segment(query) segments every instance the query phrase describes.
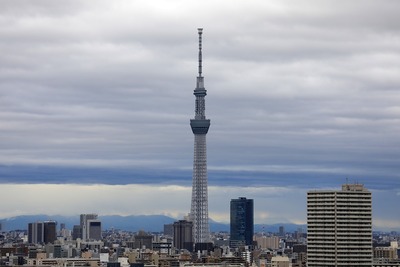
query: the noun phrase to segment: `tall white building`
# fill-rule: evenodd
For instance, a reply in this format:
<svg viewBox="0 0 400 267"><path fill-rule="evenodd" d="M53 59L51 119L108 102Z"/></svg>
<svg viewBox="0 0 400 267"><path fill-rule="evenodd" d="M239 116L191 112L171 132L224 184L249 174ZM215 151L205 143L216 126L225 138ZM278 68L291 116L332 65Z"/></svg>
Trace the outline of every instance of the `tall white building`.
<svg viewBox="0 0 400 267"><path fill-rule="evenodd" d="M312 267L335 266L372 266L373 251L372 248L372 202L371 193L362 184L344 184L341 191L327 190L321 190L309 191L307 195L307 222L308 226L307 243L307 266Z"/></svg>

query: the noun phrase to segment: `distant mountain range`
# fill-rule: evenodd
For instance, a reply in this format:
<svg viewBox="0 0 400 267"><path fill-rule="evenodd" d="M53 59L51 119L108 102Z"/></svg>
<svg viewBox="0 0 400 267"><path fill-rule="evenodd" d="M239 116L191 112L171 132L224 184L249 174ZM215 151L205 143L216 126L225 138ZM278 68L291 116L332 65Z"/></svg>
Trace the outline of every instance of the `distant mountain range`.
<svg viewBox="0 0 400 267"><path fill-rule="evenodd" d="M111 215L109 216L99 216L99 218L102 222L102 228L105 230L112 228L135 232L140 230L144 230L150 232L162 232L164 224L170 224L178 220L174 218L162 215L135 215L127 216ZM61 223L64 223L67 229L72 229L74 225L78 225L80 220L79 215L75 216L65 216L57 215L53 216L45 215L22 215L24 216L19 216L0 220L3 231L18 230L27 230L28 223L39 221L53 220L58 222L58 228ZM254 227L255 232L278 232L280 226L284 226L286 232L294 232L300 228L304 233L306 230L306 225L286 224L272 224L274 225L256 224ZM220 223L210 220L210 231L215 232L224 231L229 232L229 224Z"/></svg>

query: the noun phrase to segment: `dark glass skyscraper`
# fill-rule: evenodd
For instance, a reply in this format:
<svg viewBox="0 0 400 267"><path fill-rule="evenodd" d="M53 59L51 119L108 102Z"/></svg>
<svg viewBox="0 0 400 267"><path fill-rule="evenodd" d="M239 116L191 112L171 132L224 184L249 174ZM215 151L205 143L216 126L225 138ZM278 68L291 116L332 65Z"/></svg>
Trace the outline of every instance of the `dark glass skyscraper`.
<svg viewBox="0 0 400 267"><path fill-rule="evenodd" d="M44 224L44 243L54 243L54 242L57 238L57 230L56 232L57 222L55 221L45 221Z"/></svg>
<svg viewBox="0 0 400 267"><path fill-rule="evenodd" d="M232 199L230 203L230 247L234 248L242 246L251 246L253 242L254 228L254 203L253 199L246 199L245 197L241 197L237 199Z"/></svg>
<svg viewBox="0 0 400 267"><path fill-rule="evenodd" d="M53 221L44 221L46 222L41 222L29 223L28 226L28 242L31 244L43 244L52 243L57 239L56 228L57 222Z"/></svg>

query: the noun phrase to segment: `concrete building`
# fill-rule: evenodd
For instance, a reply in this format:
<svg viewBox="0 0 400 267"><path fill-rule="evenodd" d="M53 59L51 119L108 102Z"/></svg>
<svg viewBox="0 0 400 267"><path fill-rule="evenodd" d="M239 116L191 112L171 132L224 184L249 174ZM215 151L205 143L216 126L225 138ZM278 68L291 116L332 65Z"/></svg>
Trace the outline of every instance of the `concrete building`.
<svg viewBox="0 0 400 267"><path fill-rule="evenodd" d="M157 252L160 255L172 255L173 249L172 242L170 242L165 239L164 239L159 242L154 242L152 243L153 249L153 251Z"/></svg>
<svg viewBox="0 0 400 267"><path fill-rule="evenodd" d="M81 225L75 225L73 226L72 235L72 239L75 240L79 238L82 238L82 229Z"/></svg>
<svg viewBox="0 0 400 267"><path fill-rule="evenodd" d="M253 240L257 242L257 247L263 249L270 249L274 250L279 249L280 242L280 238L277 236L256 236Z"/></svg>
<svg viewBox="0 0 400 267"><path fill-rule="evenodd" d="M87 227L88 239L91 240L101 240L102 238L101 234L102 234L101 220L88 220L87 223Z"/></svg>
<svg viewBox="0 0 400 267"><path fill-rule="evenodd" d="M242 246L252 246L253 242L254 228L254 203L253 199L246 199L245 197L241 197L237 199L232 199L230 203L230 247L235 248Z"/></svg>
<svg viewBox="0 0 400 267"><path fill-rule="evenodd" d="M150 234L145 233L147 232L140 230L137 235L134 236L135 241L134 242L134 248L142 249L144 248L148 249L152 249L153 248L152 243L153 245L153 236Z"/></svg>
<svg viewBox="0 0 400 267"><path fill-rule="evenodd" d="M400 260L396 260L380 259L374 259L373 266L374 267L400 267Z"/></svg>
<svg viewBox="0 0 400 267"><path fill-rule="evenodd" d="M34 223L29 223L28 226L28 243L33 244L45 243L44 242L44 227L43 222L36 222Z"/></svg>
<svg viewBox="0 0 400 267"><path fill-rule="evenodd" d="M174 244L175 248L180 249L185 249L189 251L193 251L193 222L184 220L179 220L179 221L173 223L174 235Z"/></svg>
<svg viewBox="0 0 400 267"><path fill-rule="evenodd" d="M371 193L362 184L344 184L341 191L327 190L317 190L309 191L307 195L307 221L308 225L307 248L307 261L308 267L339 266L372 266L372 206Z"/></svg>
<svg viewBox="0 0 400 267"><path fill-rule="evenodd" d="M273 256L271 260L271 267L288 267L290 266L290 262L288 257L286 256Z"/></svg>
<svg viewBox="0 0 400 267"><path fill-rule="evenodd" d="M80 217L81 236L82 240L101 240L101 222L98 218L98 214L81 214Z"/></svg>
<svg viewBox="0 0 400 267"><path fill-rule="evenodd" d="M28 242L32 244L42 244L53 243L57 238L56 228L57 222L53 221L47 221L43 222L39 222L29 223L28 226Z"/></svg>
<svg viewBox="0 0 400 267"><path fill-rule="evenodd" d="M244 264L240 263L231 263L226 262L222 263L188 263L181 265L184 267L244 267Z"/></svg>
<svg viewBox="0 0 400 267"><path fill-rule="evenodd" d="M374 250L374 259L378 259L397 260L398 258L398 242L396 241L392 241L391 244L391 246L387 247L375 247Z"/></svg>

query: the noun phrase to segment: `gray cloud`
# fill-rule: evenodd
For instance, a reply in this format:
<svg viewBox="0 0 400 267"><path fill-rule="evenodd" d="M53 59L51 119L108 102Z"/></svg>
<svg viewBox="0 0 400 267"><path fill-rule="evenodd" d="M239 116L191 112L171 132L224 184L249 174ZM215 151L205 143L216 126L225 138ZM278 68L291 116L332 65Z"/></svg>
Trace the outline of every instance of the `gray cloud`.
<svg viewBox="0 0 400 267"><path fill-rule="evenodd" d="M378 189L381 183L371 183L375 179L398 189L400 113L400 66L398 1L348 1L339 5L334 1L250 1L184 1L122 1L118 2L102 1L69 1L60 5L50 1L7 1L0 4L0 164L4 166L55 166L148 168L149 172L164 169L181 171L191 169L193 142L188 120L193 116L195 78L197 70L197 27L204 27L204 74L208 95L206 99L207 115L212 121L208 138L208 161L216 183L221 182L222 172L227 176L246 175L254 171L262 175L249 175L256 185L264 176L268 178L292 176L289 182L305 179L315 180L315 175L333 181L334 176L342 179L349 176ZM27 182L26 176L14 177L13 182ZM99 175L98 183L109 183ZM9 182L9 176L3 174L2 181ZM62 182L50 176L50 182Z"/></svg>

